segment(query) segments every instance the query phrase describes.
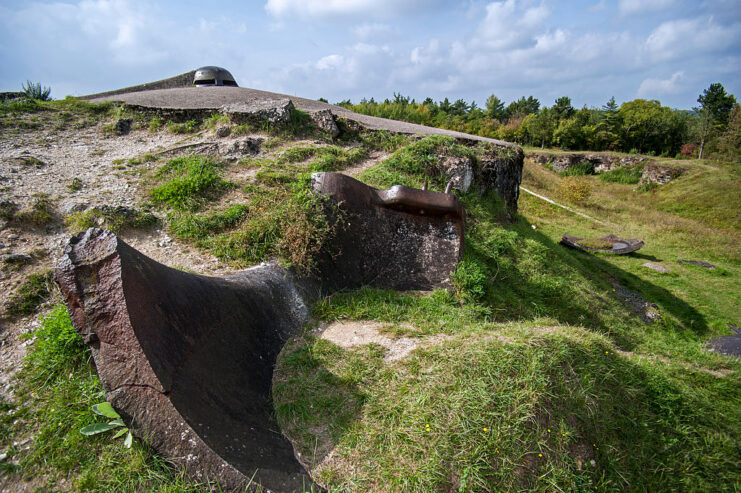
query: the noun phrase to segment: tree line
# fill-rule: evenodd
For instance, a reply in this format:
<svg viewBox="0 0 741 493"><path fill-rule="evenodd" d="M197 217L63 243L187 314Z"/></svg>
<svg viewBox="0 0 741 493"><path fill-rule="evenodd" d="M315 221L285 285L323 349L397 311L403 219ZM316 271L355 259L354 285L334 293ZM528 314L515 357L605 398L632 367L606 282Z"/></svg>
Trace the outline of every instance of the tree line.
<svg viewBox="0 0 741 493"><path fill-rule="evenodd" d="M664 106L657 100L634 99L618 105L613 96L600 108L574 108L568 96L557 98L552 106L542 106L539 100L533 96L523 97L507 104L493 94L486 99L485 107L459 99L453 102L447 98L437 102L428 97L421 103L395 92L394 97L380 102L363 98L357 105L348 100L336 104L359 113L452 130L533 146L562 148L570 150L617 151L638 153L669 157L714 157L736 161L741 160L741 110L734 96L727 93L722 84L713 82L698 98L699 106L690 110L679 110Z"/></svg>

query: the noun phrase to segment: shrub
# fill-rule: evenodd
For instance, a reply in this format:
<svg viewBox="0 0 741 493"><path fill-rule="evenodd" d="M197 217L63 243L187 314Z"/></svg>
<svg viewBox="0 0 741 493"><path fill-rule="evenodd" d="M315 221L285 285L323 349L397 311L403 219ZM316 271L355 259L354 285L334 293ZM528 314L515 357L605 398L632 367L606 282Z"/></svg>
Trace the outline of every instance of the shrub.
<svg viewBox="0 0 741 493"><path fill-rule="evenodd" d="M560 197L567 201L578 204L585 204L591 195L591 185L587 178L576 176L571 176L563 179L558 189L558 193Z"/></svg>
<svg viewBox="0 0 741 493"><path fill-rule="evenodd" d="M682 146L680 153L681 157L696 157L698 154L698 148L696 144L692 143L687 143Z"/></svg>
<svg viewBox="0 0 741 493"><path fill-rule="evenodd" d="M27 81L25 85L22 85L22 89L26 96L30 99L37 101L47 101L51 99L49 96L51 91L50 87L42 87L40 83L32 83L31 81Z"/></svg>

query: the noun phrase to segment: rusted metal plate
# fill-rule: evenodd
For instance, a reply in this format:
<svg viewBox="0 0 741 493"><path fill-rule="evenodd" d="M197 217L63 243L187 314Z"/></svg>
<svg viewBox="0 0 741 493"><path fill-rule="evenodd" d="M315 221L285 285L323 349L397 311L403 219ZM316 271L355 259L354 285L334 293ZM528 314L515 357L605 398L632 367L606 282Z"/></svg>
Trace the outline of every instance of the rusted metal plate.
<svg viewBox="0 0 741 493"><path fill-rule="evenodd" d="M624 239L611 234L606 235L595 240L576 237L565 232L560 243L566 246L587 251L595 251L620 255L635 252L644 246L644 242L636 239Z"/></svg>
<svg viewBox="0 0 741 493"><path fill-rule="evenodd" d="M336 211L329 210L328 214L337 227L334 240L319 261L318 275L326 289L333 290L372 286L405 290L433 289L450 285L450 277L463 254L464 238L464 210L454 195L397 186L385 191L378 190L350 177L335 173L315 173L312 177L312 185L315 190L331 199L338 206Z"/></svg>

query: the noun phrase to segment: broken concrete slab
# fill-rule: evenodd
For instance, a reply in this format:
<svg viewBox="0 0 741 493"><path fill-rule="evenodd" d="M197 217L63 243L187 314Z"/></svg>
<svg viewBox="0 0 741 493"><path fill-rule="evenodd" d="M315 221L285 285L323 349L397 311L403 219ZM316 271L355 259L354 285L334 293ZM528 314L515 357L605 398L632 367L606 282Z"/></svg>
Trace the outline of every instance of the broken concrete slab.
<svg viewBox="0 0 741 493"><path fill-rule="evenodd" d="M736 334L734 335L725 336L709 340L707 345L709 349L720 354L732 356L741 357L741 335Z"/></svg>
<svg viewBox="0 0 741 493"><path fill-rule="evenodd" d="M692 265L702 267L710 270L714 270L718 267L714 265L704 261L689 260L679 259L678 262L680 263Z"/></svg>
<svg viewBox="0 0 741 493"><path fill-rule="evenodd" d="M642 266L660 273L668 273L672 271L668 268L660 264L651 262L650 262L645 263L640 265Z"/></svg>
<svg viewBox="0 0 741 493"><path fill-rule="evenodd" d="M290 99L285 98L281 99L253 100L252 101L228 103L221 106L220 111L229 117L230 121L237 124L251 123L256 124L286 125L290 122L292 114L295 108Z"/></svg>

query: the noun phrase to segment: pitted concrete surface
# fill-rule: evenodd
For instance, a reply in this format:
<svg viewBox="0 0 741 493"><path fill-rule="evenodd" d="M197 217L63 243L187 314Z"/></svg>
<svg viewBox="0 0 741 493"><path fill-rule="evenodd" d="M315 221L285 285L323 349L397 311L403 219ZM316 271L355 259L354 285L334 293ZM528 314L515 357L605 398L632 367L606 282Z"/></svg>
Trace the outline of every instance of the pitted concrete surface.
<svg viewBox="0 0 741 493"><path fill-rule="evenodd" d="M446 135L456 138L489 142L500 146L515 147L513 143L442 129L359 114L338 106L314 100L277 93L239 87L184 87L169 89L161 89L120 94L91 99L92 102L113 101L145 107L171 109L209 109L218 110L223 106L238 103L263 106L267 102L276 102L289 98L297 109L311 113L329 109L337 118L355 121L370 129L401 133L427 135Z"/></svg>

